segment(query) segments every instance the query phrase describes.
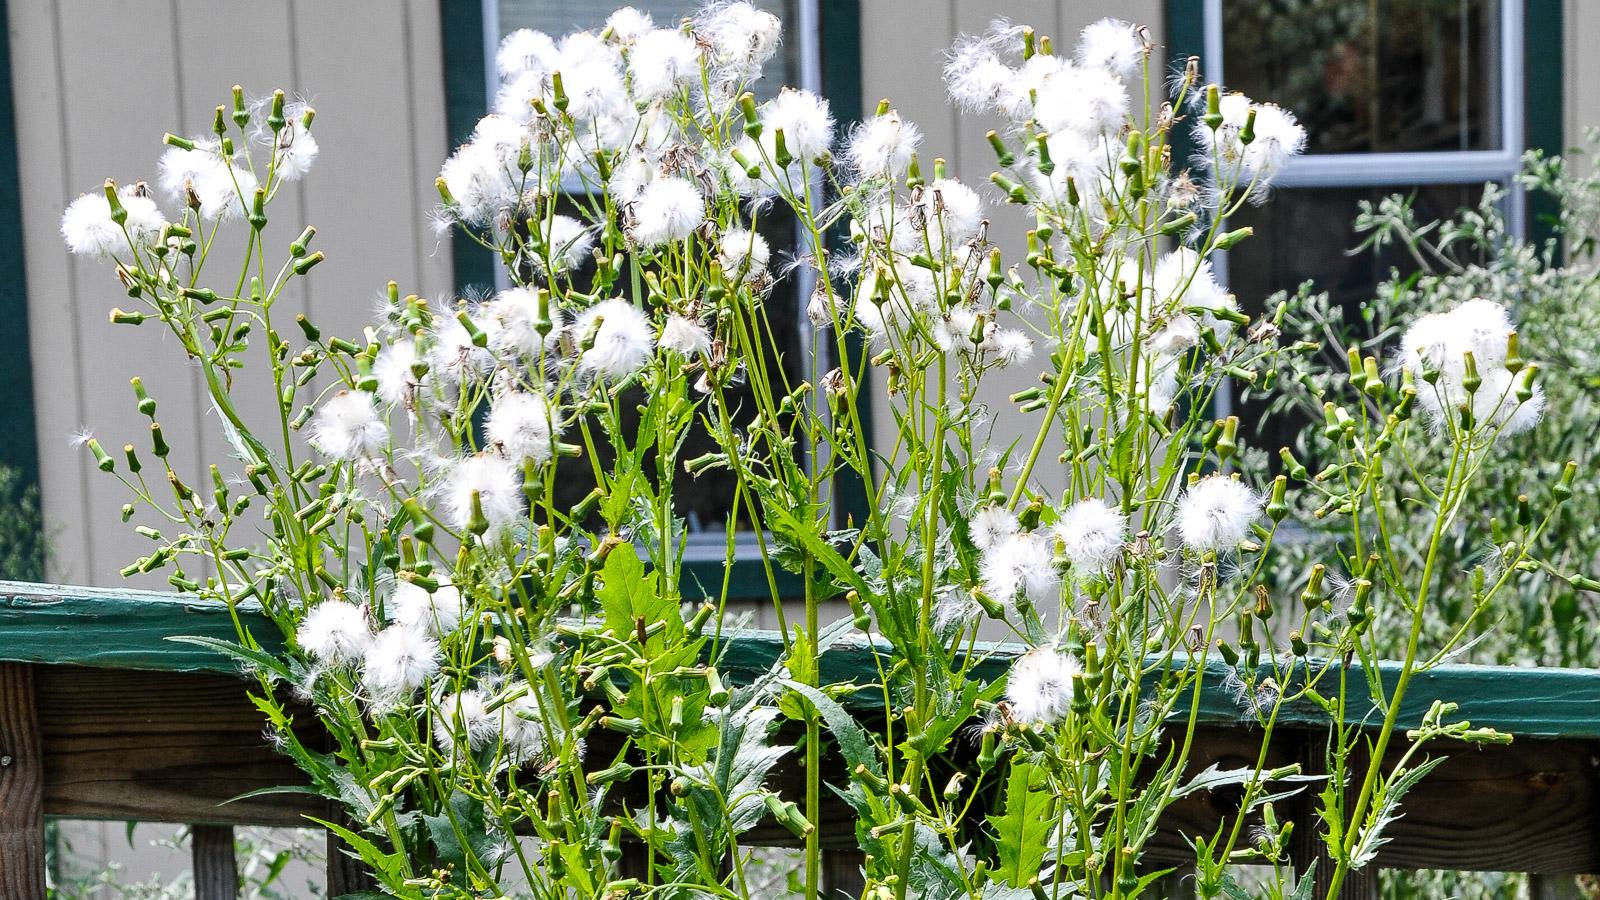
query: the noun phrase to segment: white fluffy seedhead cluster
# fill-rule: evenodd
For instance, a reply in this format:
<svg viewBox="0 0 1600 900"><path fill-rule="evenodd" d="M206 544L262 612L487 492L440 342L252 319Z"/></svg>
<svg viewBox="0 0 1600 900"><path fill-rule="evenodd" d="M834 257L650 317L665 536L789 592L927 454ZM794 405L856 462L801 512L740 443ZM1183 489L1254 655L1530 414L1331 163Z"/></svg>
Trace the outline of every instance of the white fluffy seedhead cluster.
<svg viewBox="0 0 1600 900"><path fill-rule="evenodd" d="M1240 480L1222 475L1213 475L1201 479L1186 490L1178 502L1176 525L1179 537L1187 547L1200 552L1215 552L1234 549L1250 534L1251 526L1261 514L1263 503L1258 493Z"/></svg>
<svg viewBox="0 0 1600 900"><path fill-rule="evenodd" d="M1206 96L1195 95L1194 112L1197 118L1193 131L1199 149L1195 162L1211 170L1214 177L1223 184L1237 185L1259 203L1288 160L1304 152L1307 140L1305 131L1292 112L1270 103L1255 103L1240 92L1219 96L1216 114L1207 122Z"/></svg>
<svg viewBox="0 0 1600 900"><path fill-rule="evenodd" d="M376 631L367 608L345 599L325 599L308 608L296 632L296 642L320 667L354 670L366 700L377 711L390 711L410 703L414 696L440 668L440 647L437 638L449 613L432 614L435 602L424 593L422 600L409 596L409 591L422 591L409 585L395 594L409 611L406 619ZM460 608L459 596L446 587L456 607ZM426 605L430 613L420 611Z"/></svg>
<svg viewBox="0 0 1600 900"><path fill-rule="evenodd" d="M1019 722L1038 725L1048 725L1060 722L1069 714L1076 687L1075 680L1081 669L1074 657L1053 647L1041 646L1028 651L1013 664L1007 679L1006 700L1012 717Z"/></svg>
<svg viewBox="0 0 1600 900"><path fill-rule="evenodd" d="M1530 379L1534 371L1520 359L1511 355L1515 331L1509 312L1502 305L1485 299L1472 299L1447 312L1426 315L1416 320L1401 337L1399 365L1414 377L1418 403L1433 424L1443 430L1450 422L1460 422L1462 408L1470 409L1473 427L1487 429L1504 438L1531 429L1543 414L1544 390Z"/></svg>
<svg viewBox="0 0 1600 900"><path fill-rule="evenodd" d="M159 161L157 183L165 199L175 208L206 223L246 218L253 210L259 190L268 202L281 184L304 178L320 152L310 127L315 112L303 103L287 102L280 93L253 106L249 146L236 147L211 136L189 139L168 135L169 146ZM71 253L109 258L128 263L146 262L140 257L164 243L163 253L182 249L183 235L170 232L168 217L149 188L142 180L121 188L108 181L102 190L84 194L72 202L61 217L60 230ZM242 114L248 107L236 88L237 111Z"/></svg>

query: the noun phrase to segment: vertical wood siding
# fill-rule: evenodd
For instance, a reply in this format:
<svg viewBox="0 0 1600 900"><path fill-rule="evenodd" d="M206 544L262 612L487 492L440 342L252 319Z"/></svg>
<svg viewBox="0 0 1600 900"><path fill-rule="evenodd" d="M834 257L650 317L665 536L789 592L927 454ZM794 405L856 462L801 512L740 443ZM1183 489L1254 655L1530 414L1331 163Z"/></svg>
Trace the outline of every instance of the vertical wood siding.
<svg viewBox="0 0 1600 900"><path fill-rule="evenodd" d="M310 179L281 195L268 236L285 245L302 221L315 224L328 260L284 302L332 331L355 334L384 283L393 277L407 290L432 295L449 288L449 247L429 230L422 214L433 205L431 178L447 148L438 2L316 4L308 0L260 4L229 0L9 0L42 491L51 544L51 578L72 582L118 584L117 570L144 550L143 541L115 519L122 492L67 444L74 430L91 425L109 448L127 440L144 446L145 423L128 402L127 378L140 373L156 393L168 434L185 437L176 450L187 475L204 484L200 461L227 455L192 373L155 330L109 326L104 312L123 299L105 266L67 257L56 230L60 208L108 174L121 180L153 176L162 130L203 131L235 80L259 95L278 85L307 95L319 111L316 129L324 151ZM981 184L994 166L983 133L993 124L975 116L958 117L945 101L940 76L944 50L961 32L980 31L995 14L1035 25L1069 47L1079 27L1107 14L1148 23L1157 42L1163 41L1160 0L1005 0L878 0L861 4L864 47L894 47L863 59L863 96L868 107L885 96L926 131L924 157L945 156L954 175ZM1600 34L1600 13L1575 0L1565 0L1565 137L1579 146L1586 124L1600 124L1600 83L1587 38ZM1020 376L995 378L983 398L997 414L995 439L1004 444L1034 423L1009 415L1005 395L1026 385ZM1015 210L1000 208L994 213L996 240L1014 246L1027 226ZM889 416L878 415L879 444L888 447ZM269 411L259 402L246 414L258 419ZM1060 470L1052 462L1038 473L1049 479Z"/></svg>
<svg viewBox="0 0 1600 900"><path fill-rule="evenodd" d="M309 179L280 193L267 234L269 246L284 249L306 222L319 228L316 245L329 259L284 298L283 328L296 312L305 312L327 332L357 336L388 279L396 279L405 291L434 296L450 287L449 248L428 227L425 212L435 204L431 183L446 150L438 4L432 0L324 4L308 0L10 0L26 267L43 506L50 533L51 579L76 583L119 584L118 570L148 547L117 518L122 486L97 471L68 441L74 430L90 425L109 449L127 442L146 448L148 427L133 407L127 379L140 374L159 402L158 416L173 441L182 476L196 486L210 483L199 461L227 459L227 451L194 372L156 327L110 326L108 308L126 301L106 265L67 257L57 231L61 208L109 175L122 182L155 177L162 132L204 133L235 82L257 97L279 87L309 100L318 111L315 129L322 151ZM231 246L208 266L216 278L228 278L239 253ZM272 412L265 396L246 404L245 417L258 422Z"/></svg>
<svg viewBox="0 0 1600 900"><path fill-rule="evenodd" d="M995 190L986 183L997 162L985 136L988 129L1001 127L998 118L959 113L947 101L941 76L945 53L959 34L981 33L996 16L1051 34L1060 52L1071 53L1082 27L1108 15L1148 26L1158 48L1164 40L1161 0L1002 0L874 0L862 4L863 98L868 111L883 97L922 128L925 136L921 154L925 173L931 174L932 159L944 156L951 174L979 190L990 203L991 239L1005 249L1008 264L1019 264L1024 233L1031 225L1017 209L993 203ZM1022 445L1016 454L1025 454L1039 423L1039 414L1020 415L1006 397L1036 383L1037 364L1029 364L1009 373L1001 369L988 376L979 397L993 415L992 447L1003 448L1017 440ZM1041 484L1057 484L1065 470L1056 460L1062 447L1056 442L1047 445L1034 472ZM885 402L877 401L874 442L880 448L894 447L894 425ZM1164 73L1165 54L1158 50L1153 73Z"/></svg>

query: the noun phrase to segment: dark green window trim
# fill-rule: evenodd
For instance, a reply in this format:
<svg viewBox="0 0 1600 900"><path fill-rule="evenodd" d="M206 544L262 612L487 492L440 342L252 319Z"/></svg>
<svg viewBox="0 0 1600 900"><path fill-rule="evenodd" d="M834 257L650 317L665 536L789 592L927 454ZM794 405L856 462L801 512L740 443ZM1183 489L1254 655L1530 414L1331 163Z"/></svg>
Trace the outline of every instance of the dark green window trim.
<svg viewBox="0 0 1600 900"><path fill-rule="evenodd" d="M487 67L482 0L440 0L440 4L447 129L450 150L467 141L479 119L488 113ZM461 239L452 232L451 241L454 283L458 291L473 288L492 290L495 284L494 258L488 250L472 242Z"/></svg>
<svg viewBox="0 0 1600 900"><path fill-rule="evenodd" d="M466 140L489 106L482 0L440 0L447 129L452 147ZM843 133L863 116L860 17L860 0L818 0L822 87ZM729 564L719 561L697 561L685 565L684 587L699 585L715 596L727 576L730 599L761 599L771 597L767 577L759 560L740 558ZM470 287L491 290L495 284L494 261L490 252L455 235L451 238L454 282L459 291ZM842 475L835 484L839 522L863 523L867 513L867 491L859 478ZM781 596L800 596L803 592L800 577L780 569L774 571ZM870 388L862 388L860 411L864 422L871 423ZM863 353L861 342L851 339L852 355Z"/></svg>
<svg viewBox="0 0 1600 900"><path fill-rule="evenodd" d="M31 488L36 491L40 482L39 461L28 321L28 306L19 169L13 68L9 42L0 39L0 270L7 273L6 287L0 291L0 345L8 348L0 358L0 384L4 385L4 419L9 426L0 438L0 464L13 468L18 474L19 495ZM0 35L9 34L9 17L6 3L0 0ZM41 578L44 572L0 573L1 578Z"/></svg>
<svg viewBox="0 0 1600 900"><path fill-rule="evenodd" d="M1525 0L1524 36L1525 120L1524 132L1528 150L1539 150L1547 157L1565 154L1563 5L1562 0ZM1530 194L1526 208L1529 237L1541 242L1554 235L1559 209L1556 199L1544 194Z"/></svg>

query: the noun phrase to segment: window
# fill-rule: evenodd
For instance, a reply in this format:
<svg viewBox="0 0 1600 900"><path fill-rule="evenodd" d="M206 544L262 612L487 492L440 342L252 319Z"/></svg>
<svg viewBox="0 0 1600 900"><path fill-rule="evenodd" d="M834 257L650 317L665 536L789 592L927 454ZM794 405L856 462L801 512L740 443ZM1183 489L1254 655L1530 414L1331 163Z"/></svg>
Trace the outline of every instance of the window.
<svg viewBox="0 0 1600 900"><path fill-rule="evenodd" d="M1393 268L1405 269L1408 262L1397 254L1347 256L1358 240L1351 227L1359 203L1399 192L1412 196L1420 218L1442 217L1478 202L1485 181L1508 186L1505 211L1512 232L1528 236L1539 216L1513 178L1528 147L1559 153L1561 136L1560 0L1302 0L1290 3L1255 0L1168 0L1169 41L1175 63L1193 54L1201 55L1204 80L1292 110L1308 128L1307 154L1292 161L1276 180L1271 203L1241 210L1228 227L1253 226L1256 235L1228 253L1218 269L1247 310L1258 313L1265 298L1309 280L1347 306L1364 301ZM1227 415L1233 404L1225 396L1217 412Z"/></svg>
<svg viewBox="0 0 1600 900"><path fill-rule="evenodd" d="M494 54L503 36L519 28L531 28L557 36L576 29L598 29L619 3L595 3L584 0L441 0L445 60L447 127L453 141L467 137L499 85L493 66ZM784 84L808 88L827 96L842 130L861 115L859 0L751 0L756 5L780 15L786 28L783 50L771 60L756 90L774 93ZM678 504L691 532L685 576L714 592L722 585L727 523L734 494L732 484L710 484L703 481L680 484ZM799 277L782 281L767 304L784 308L784 319L792 325L778 339L794 348L783 360L793 376L814 381L822 373L803 370L811 327L798 298L809 296L814 285ZM490 254L464 240L453 243L457 287L486 288L505 283ZM651 15L658 27L669 27L698 10L704 0L628 0L628 4ZM739 558L730 571L730 596L766 596L769 591L763 570L756 560ZM865 491L842 478L833 486L838 522L853 516L858 522L865 513ZM779 224L766 235L777 253L795 244L795 229ZM798 592L799 580L780 573L780 590ZM754 535L741 535L740 547L755 551ZM700 452L691 445L683 453L687 459Z"/></svg>

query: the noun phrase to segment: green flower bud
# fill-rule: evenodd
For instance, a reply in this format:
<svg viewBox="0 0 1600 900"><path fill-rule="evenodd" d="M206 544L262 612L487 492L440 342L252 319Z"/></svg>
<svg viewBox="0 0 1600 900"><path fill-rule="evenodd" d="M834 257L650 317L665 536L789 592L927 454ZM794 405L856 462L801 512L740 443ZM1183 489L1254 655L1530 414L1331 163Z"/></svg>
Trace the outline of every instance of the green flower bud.
<svg viewBox="0 0 1600 900"><path fill-rule="evenodd" d="M1002 168L1009 168L1015 164L1015 157L1008 148L995 130L989 130L986 134L986 138L996 155L998 163Z"/></svg>

